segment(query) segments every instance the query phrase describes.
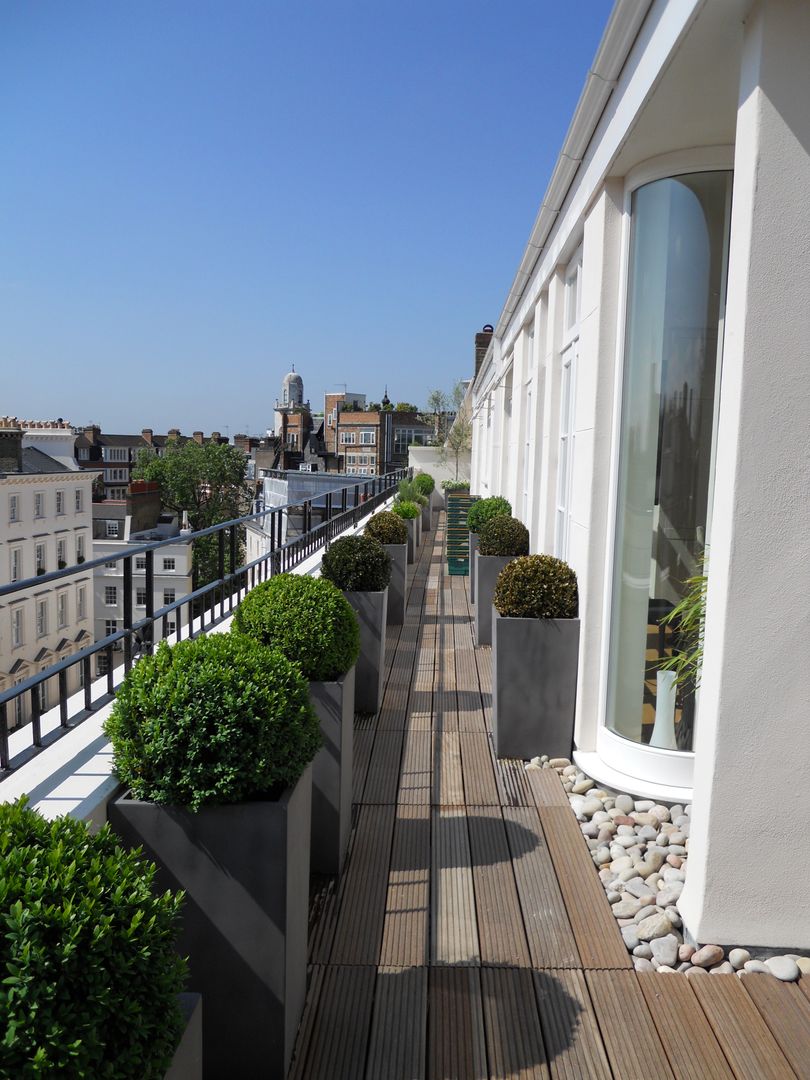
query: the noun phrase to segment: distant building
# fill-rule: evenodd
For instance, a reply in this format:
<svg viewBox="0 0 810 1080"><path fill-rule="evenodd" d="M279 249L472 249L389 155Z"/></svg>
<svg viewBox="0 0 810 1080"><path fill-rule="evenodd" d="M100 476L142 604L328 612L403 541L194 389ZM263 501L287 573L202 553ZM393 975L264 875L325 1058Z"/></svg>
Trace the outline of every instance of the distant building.
<svg viewBox="0 0 810 1080"><path fill-rule="evenodd" d="M325 400L324 452L327 470L335 472L346 472L357 475L379 475L407 465L408 449L409 445L425 445L433 436L433 425L424 422L416 412L396 412L390 408L390 401L386 392L380 410L366 410L365 395L327 394Z"/></svg>
<svg viewBox="0 0 810 1080"><path fill-rule="evenodd" d="M83 563L91 555L92 476L42 451L39 446L48 445L65 460L73 437L71 427L60 422L17 421L8 417L0 419L0 582L4 585L31 579L51 571ZM29 587L0 600L0 689L9 689L90 644L93 621L93 595L90 574L79 573L66 579ZM15 699L9 720L10 728L31 719L29 695ZM56 679L43 683L39 692L39 709L44 712L57 697ZM68 692L76 691L81 683L80 664L68 672ZM39 445L27 445L29 439Z"/></svg>
<svg viewBox="0 0 810 1080"><path fill-rule="evenodd" d="M92 505L93 557L97 559L109 554L109 561L94 571L95 621L95 640L100 641L124 626L124 561L120 557L127 549L158 540L178 537L177 544L167 545L154 552L152 605L154 612L192 591L192 545L180 536L180 526L175 513L163 511L157 484L134 480L123 500L107 500ZM144 617L147 602L146 581L146 557L134 556L132 610L134 621ZM107 655L97 654L97 674L103 674L107 669ZM167 634L174 633L176 620L171 618L167 627Z"/></svg>

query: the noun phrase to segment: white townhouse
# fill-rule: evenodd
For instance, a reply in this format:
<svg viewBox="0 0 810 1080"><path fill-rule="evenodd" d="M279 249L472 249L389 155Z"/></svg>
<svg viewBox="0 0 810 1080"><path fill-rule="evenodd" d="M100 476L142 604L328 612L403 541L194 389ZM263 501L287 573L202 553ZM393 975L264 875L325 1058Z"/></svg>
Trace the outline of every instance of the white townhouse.
<svg viewBox="0 0 810 1080"><path fill-rule="evenodd" d="M688 880L679 906L688 930L700 941L810 947L810 922L805 918L810 872L800 841L810 783L810 615L810 4L805 0L617 0L611 15L474 388L473 493L507 496L532 533L532 550L553 553L571 562L580 580L582 630L575 739L577 762L601 783L670 801L693 800ZM672 716L662 716L656 660L671 644L659 621L678 602L705 554L709 571L702 682L697 695L682 695ZM662 737L658 719L670 720L670 737Z"/></svg>
<svg viewBox="0 0 810 1080"><path fill-rule="evenodd" d="M78 566L91 557L91 530L92 475L78 471L72 461L73 432L69 424L22 421L0 417L0 584L7 585L67 567ZM93 616L93 592L91 574L79 571L69 577L0 597L0 689L6 690L87 646L92 640ZM29 696L14 699L8 725L14 727L30 718ZM43 712L57 701L56 677L40 685L39 706ZM68 672L68 689L71 693L81 686L81 665L76 665Z"/></svg>

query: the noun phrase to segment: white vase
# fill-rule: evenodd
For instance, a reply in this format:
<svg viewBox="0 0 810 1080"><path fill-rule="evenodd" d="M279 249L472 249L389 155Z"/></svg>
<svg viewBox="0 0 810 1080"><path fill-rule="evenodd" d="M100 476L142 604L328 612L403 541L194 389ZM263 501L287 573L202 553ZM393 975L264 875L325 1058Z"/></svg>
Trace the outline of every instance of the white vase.
<svg viewBox="0 0 810 1080"><path fill-rule="evenodd" d="M659 748L671 750L678 750L675 733L675 722L676 676L673 671L657 671L655 722L649 745Z"/></svg>

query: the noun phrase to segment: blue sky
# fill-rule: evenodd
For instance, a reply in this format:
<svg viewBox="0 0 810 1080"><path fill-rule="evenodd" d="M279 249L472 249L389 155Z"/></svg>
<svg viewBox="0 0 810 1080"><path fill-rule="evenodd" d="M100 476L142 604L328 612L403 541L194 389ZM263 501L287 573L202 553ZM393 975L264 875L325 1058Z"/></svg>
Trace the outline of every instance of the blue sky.
<svg viewBox="0 0 810 1080"><path fill-rule="evenodd" d="M416 0L324 0L79 2L44 1L0 6L0 413L98 423L107 431L138 431L142 427L262 432L269 424L282 376L294 362L314 407L343 383L378 400L386 382L392 399L424 403L430 390L471 374L473 333L499 315L612 4L608 1Z"/></svg>

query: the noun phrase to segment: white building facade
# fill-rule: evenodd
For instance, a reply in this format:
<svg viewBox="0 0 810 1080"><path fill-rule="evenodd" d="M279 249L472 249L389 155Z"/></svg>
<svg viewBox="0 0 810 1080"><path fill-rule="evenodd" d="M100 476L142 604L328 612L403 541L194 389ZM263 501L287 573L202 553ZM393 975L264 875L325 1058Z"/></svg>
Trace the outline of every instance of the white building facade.
<svg viewBox="0 0 810 1080"><path fill-rule="evenodd" d="M580 585L581 644L575 740L577 762L603 784L669 801L694 801L688 879L681 903L688 930L699 940L810 947L810 926L801 918L810 874L797 871L792 836L810 777L810 751L806 737L810 688L796 673L810 667L804 595L810 582L810 364L806 358L810 329L810 5L797 0L620 0L614 7L524 255L473 390L472 492L504 495L530 530L533 550L554 553L574 566ZM674 643L661 621L685 593L684 579L699 573L705 558L709 577L702 680L698 694L680 694L666 737L657 661ZM740 826L741 799L769 808L757 834Z"/></svg>
<svg viewBox="0 0 810 1080"><path fill-rule="evenodd" d="M31 579L36 583L0 598L0 689L8 690L91 644L93 625L93 592L91 574L79 571L67 577L37 585L36 578L56 570L79 566L91 557L91 526L92 476L62 462L72 459L59 451L72 447L73 437L69 424L60 436L58 426L0 419L0 584L7 585ZM14 699L8 721L10 730L31 718L29 694ZM40 685L38 707L44 713L57 699L56 676ZM81 664L69 668L67 688L71 693L81 686ZM58 456L52 457L38 447L53 449Z"/></svg>

